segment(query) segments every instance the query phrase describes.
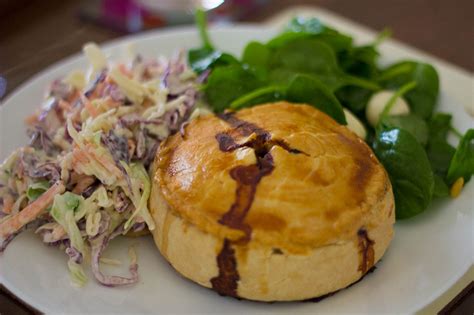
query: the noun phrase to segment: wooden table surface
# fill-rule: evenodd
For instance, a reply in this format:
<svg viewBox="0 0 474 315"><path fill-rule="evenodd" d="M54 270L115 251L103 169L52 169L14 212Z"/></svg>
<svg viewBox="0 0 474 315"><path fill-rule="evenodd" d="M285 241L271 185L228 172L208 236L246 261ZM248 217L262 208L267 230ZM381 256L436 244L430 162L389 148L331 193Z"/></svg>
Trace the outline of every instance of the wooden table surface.
<svg viewBox="0 0 474 315"><path fill-rule="evenodd" d="M246 17L243 21L260 22L293 5L313 5L325 8L376 30L381 30L387 26L392 29L394 38L425 51L472 72L474 71L474 0L394 0L390 1L370 0L324 0L304 1L276 0L269 3L261 10ZM122 33L103 28L83 21L78 18L78 10L83 6L83 1L51 0L46 1L34 0L0 0L0 73L7 81L6 95L38 71L63 58L79 51L85 42L92 41L99 43L125 35ZM0 314L27 314L32 312L0 290Z"/></svg>

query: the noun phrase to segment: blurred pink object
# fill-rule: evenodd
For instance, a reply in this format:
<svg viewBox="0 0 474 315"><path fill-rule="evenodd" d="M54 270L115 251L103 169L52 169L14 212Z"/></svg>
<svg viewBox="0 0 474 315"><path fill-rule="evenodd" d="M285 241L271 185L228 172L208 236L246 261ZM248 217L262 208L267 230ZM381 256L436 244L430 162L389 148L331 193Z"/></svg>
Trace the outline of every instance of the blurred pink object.
<svg viewBox="0 0 474 315"><path fill-rule="evenodd" d="M84 6L81 11L81 17L98 24L123 32L131 33L146 29L159 27L168 25L191 24L194 22L194 11L196 7L200 7L207 11L209 20L216 22L225 22L239 20L243 18L251 12L253 13L269 0L89 0Z"/></svg>

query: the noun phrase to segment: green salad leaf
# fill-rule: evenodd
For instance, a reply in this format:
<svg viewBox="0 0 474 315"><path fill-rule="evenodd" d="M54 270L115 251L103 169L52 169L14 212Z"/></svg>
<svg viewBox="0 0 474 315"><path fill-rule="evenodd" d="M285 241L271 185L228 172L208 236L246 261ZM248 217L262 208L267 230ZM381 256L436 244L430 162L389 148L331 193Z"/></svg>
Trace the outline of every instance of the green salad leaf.
<svg viewBox="0 0 474 315"><path fill-rule="evenodd" d="M379 56L377 51L377 47L370 45L355 47L339 54L338 58L342 69L346 72L356 76L365 78L370 79L376 78L379 72L378 68L376 63Z"/></svg>
<svg viewBox="0 0 474 315"><path fill-rule="evenodd" d="M253 91L240 97L235 100L230 104L229 108L234 109L240 109L245 107L249 107L254 105L267 103L270 102L274 102L282 100L287 99L287 88L283 86L273 85L275 86L267 86Z"/></svg>
<svg viewBox="0 0 474 315"><path fill-rule="evenodd" d="M333 92L343 86L352 85L362 87L371 90L378 90L379 86L377 84L362 78L355 77L345 73L339 68L338 62L335 54L331 47L322 41L310 38L303 38L290 41L275 50L271 58L271 68L279 70L283 69L295 73L311 75L320 80Z"/></svg>
<svg viewBox="0 0 474 315"><path fill-rule="evenodd" d="M209 76L205 89L205 94L211 106L215 111L220 112L224 111L234 101L240 97L255 90L263 85L252 71L239 65L230 65L228 66L215 68Z"/></svg>
<svg viewBox="0 0 474 315"><path fill-rule="evenodd" d="M427 123L429 132L426 150L429 159L434 173L438 175L445 180L451 160L456 150L452 145L448 143L447 137L451 127L452 116L450 114L442 113L435 113Z"/></svg>
<svg viewBox="0 0 474 315"><path fill-rule="evenodd" d="M471 177L474 173L474 129L469 129L461 139L452 159L449 165L447 175L447 179L448 183L452 183L459 178L463 177L465 182L469 181Z"/></svg>
<svg viewBox="0 0 474 315"><path fill-rule="evenodd" d="M204 88L204 92L208 102L215 111L220 112L228 108L237 109L263 103L284 100L310 104L322 110L339 122L345 124L345 119L340 102L334 94L336 90L344 86L358 86L370 91L378 90L379 86L375 82L345 73L339 66L334 46L338 46L341 49L349 49L352 42L351 38L323 25L316 19L305 20L297 19L292 21L283 36L266 44L254 41L247 44L244 50L241 61L225 65L214 62L198 63L202 70L207 67L213 69ZM200 15L197 19L202 35L204 49L216 51L210 42ZM299 34L295 36L287 34Z"/></svg>
<svg viewBox="0 0 474 315"><path fill-rule="evenodd" d="M342 107L337 99L329 89L321 82L315 78L305 75L297 75L289 85L287 92L287 99L292 102L299 103L306 103L312 105L332 117L338 122L342 124L346 124L345 116Z"/></svg>
<svg viewBox="0 0 474 315"><path fill-rule="evenodd" d="M251 41L246 46L240 59L228 56L214 48L207 34L204 13L200 12L197 20L203 44L200 50L190 51L190 65L199 71L211 70L203 90L209 105L216 112L221 112L229 108L235 110L260 104L284 100L296 103L306 103L324 112L341 124L346 124L343 108L350 110L365 126L367 133L366 140L372 147L389 174L395 194L397 218L409 218L424 211L433 198L449 197L449 186L460 177L469 180L474 170L473 133L470 129L463 137L452 125L450 114L434 113L439 94L439 79L436 69L430 64L409 60L404 60L383 68L378 65L380 43L391 34L386 29L373 42L357 46L351 37L336 30L313 18L296 18L291 20L282 32L266 42ZM394 95L388 101L380 115L378 125L374 128L367 124L366 109L373 94L381 90L394 91ZM411 113L400 115L390 115L391 108L396 105L397 96L406 99ZM448 142L448 136L451 132L461 138L457 149Z"/></svg>
<svg viewBox="0 0 474 315"><path fill-rule="evenodd" d="M216 50L212 44L207 31L206 20L206 15L204 11L198 9L195 14L196 22L200 35L201 39L203 43L203 47L195 49L188 50L188 61L191 67L195 72L200 73L208 69L217 66L222 65L239 64L238 60L233 56L229 54Z"/></svg>
<svg viewBox="0 0 474 315"><path fill-rule="evenodd" d="M271 51L267 46L259 42L253 41L248 43L244 50L242 57L242 62L250 66L250 67L267 69L269 66Z"/></svg>
<svg viewBox="0 0 474 315"><path fill-rule="evenodd" d="M434 174L434 181L433 198L441 198L448 197L450 193L448 185L446 183L442 177L436 174Z"/></svg>
<svg viewBox="0 0 474 315"><path fill-rule="evenodd" d="M379 123L378 129L382 130L386 130L396 128L403 129L413 135L417 140L423 147L427 144L428 138L428 127L425 120L414 114L409 114L405 115L401 115L387 116L383 118Z"/></svg>
<svg viewBox="0 0 474 315"><path fill-rule="evenodd" d="M354 113L362 113L366 107L374 91L355 86L348 85L341 88L336 91L335 95L343 106L349 109Z"/></svg>
<svg viewBox="0 0 474 315"><path fill-rule="evenodd" d="M290 42L297 39L317 39L327 44L337 53L350 49L352 45L352 38L349 36L341 33L336 30L325 25L318 19L314 18L310 18L308 19L300 17L296 17L290 21L284 31L271 40L266 45L270 48L277 48Z"/></svg>
<svg viewBox="0 0 474 315"><path fill-rule="evenodd" d="M380 72L377 62L380 55L378 51L378 47L386 38L391 36L390 30L384 29L371 44L360 46L352 46L348 49L343 51L338 54L338 59L342 69L346 72L356 76L371 79L376 79Z"/></svg>
<svg viewBox="0 0 474 315"><path fill-rule="evenodd" d="M430 203L432 198L435 182L432 170L428 159L426 153L415 137L408 132L402 129L395 128L383 131L377 134L373 147L375 154L384 166L388 173L392 184L395 198L396 210L396 215L397 219L404 219L412 217L424 211Z"/></svg>

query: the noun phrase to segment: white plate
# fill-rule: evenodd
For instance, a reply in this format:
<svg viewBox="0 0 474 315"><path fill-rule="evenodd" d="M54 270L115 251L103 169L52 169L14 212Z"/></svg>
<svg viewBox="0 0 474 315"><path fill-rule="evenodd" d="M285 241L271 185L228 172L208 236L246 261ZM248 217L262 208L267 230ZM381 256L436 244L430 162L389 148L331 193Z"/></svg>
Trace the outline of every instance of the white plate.
<svg viewBox="0 0 474 315"><path fill-rule="evenodd" d="M46 313L200 313L233 314L250 313L271 314L326 313L412 313L432 301L464 274L473 261L473 226L472 203L474 184L469 183L459 198L434 204L427 212L413 219L397 223L395 239L376 271L354 286L318 303L305 302L268 304L244 301L222 297L181 277L168 265L155 248L150 238L115 240L105 256L126 259L127 243L138 244L140 282L133 287L109 288L98 285L92 277L85 288L80 289L70 286L66 265L66 255L56 249L44 246L36 235L25 233L16 238L0 259L0 281L17 296L37 309ZM39 105L45 88L51 80L65 74L72 69L83 68L86 64L83 56L74 56L37 75L13 93L0 109L0 159L6 158L7 153L26 142L22 120ZM177 29L163 32L153 32L126 38L106 45L105 51L112 56L120 56L121 48L130 43L135 44L138 51L146 55L162 54L169 55L178 48L194 47L199 44L196 31L189 29ZM249 40L266 40L276 33L275 29L252 26L234 26L228 29L213 30L211 34L217 46L238 54ZM444 89L440 98L440 110L453 112L455 125L464 132L474 122ZM386 62L400 58L388 52Z"/></svg>

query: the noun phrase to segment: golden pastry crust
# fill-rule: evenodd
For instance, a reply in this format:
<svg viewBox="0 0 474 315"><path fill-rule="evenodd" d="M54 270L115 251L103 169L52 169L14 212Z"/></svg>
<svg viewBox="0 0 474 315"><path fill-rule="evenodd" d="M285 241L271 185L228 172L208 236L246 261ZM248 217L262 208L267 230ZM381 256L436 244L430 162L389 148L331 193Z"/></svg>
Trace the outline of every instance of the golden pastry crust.
<svg viewBox="0 0 474 315"><path fill-rule="evenodd" d="M185 136L177 135L171 137L162 144L156 158L150 208L157 224L154 235L157 246L174 267L185 276L205 286L214 288L222 294L267 301L305 299L328 293L344 287L357 280L382 256L392 237L394 220L393 197L387 174L367 145L353 133L313 107L280 102L253 107L235 113L197 118L187 126ZM289 289L282 289L281 283L288 283Z"/></svg>

